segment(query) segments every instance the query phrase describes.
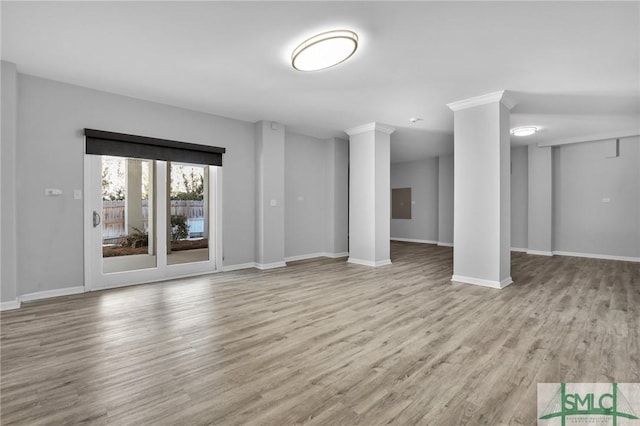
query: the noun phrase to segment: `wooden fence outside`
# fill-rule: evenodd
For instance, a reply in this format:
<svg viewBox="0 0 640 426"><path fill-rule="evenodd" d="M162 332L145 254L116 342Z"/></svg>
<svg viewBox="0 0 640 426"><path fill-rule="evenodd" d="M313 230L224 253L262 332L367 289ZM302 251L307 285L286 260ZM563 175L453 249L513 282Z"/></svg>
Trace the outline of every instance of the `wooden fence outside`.
<svg viewBox="0 0 640 426"><path fill-rule="evenodd" d="M129 234L125 229L125 200L102 200L102 207L103 238L108 239L117 238ZM204 203L202 200L171 200L171 215L181 215L186 217L189 223L194 223L195 227L200 228L197 224L203 222L205 214ZM148 200L142 200L142 211L144 230L146 231L148 227ZM203 232L199 229L195 230Z"/></svg>

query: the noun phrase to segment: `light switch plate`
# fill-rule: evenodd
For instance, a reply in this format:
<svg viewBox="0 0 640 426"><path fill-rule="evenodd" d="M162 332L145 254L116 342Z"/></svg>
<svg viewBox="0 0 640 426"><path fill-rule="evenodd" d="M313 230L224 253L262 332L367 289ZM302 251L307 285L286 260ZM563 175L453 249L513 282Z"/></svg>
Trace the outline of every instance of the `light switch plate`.
<svg viewBox="0 0 640 426"><path fill-rule="evenodd" d="M271 199L273 200L270 200L270 206L272 206L272 207L277 205L277 201L275 199Z"/></svg>
<svg viewBox="0 0 640 426"><path fill-rule="evenodd" d="M75 200L81 200L82 198L82 191L79 189L75 189L73 193L74 199Z"/></svg>

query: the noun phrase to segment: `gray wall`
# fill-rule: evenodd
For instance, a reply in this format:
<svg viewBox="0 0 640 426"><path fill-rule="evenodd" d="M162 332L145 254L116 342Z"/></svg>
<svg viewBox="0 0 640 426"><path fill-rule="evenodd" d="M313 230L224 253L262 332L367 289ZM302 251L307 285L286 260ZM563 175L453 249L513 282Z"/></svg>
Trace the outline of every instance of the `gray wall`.
<svg viewBox="0 0 640 426"><path fill-rule="evenodd" d="M441 156L438 159L438 242L441 244L453 244L454 191L454 162L453 155Z"/></svg>
<svg viewBox="0 0 640 426"><path fill-rule="evenodd" d="M535 144L530 144L528 148L528 248L529 253L551 255L553 248L553 183L552 160L552 147L539 147Z"/></svg>
<svg viewBox="0 0 640 426"><path fill-rule="evenodd" d="M259 267L263 267L270 264L284 264L285 250L284 232L285 226L285 206L284 169L285 133L284 126L280 124L266 121L260 121L255 124L256 138L255 144L256 148L256 224L255 257Z"/></svg>
<svg viewBox="0 0 640 426"><path fill-rule="evenodd" d="M327 162L326 171L328 176L327 201L325 210L328 212L327 219L328 228L325 237L325 252L334 255L343 255L348 254L348 217L349 189L348 185L349 163L349 144L347 140L336 138L331 138L325 141L328 146L327 153Z"/></svg>
<svg viewBox="0 0 640 426"><path fill-rule="evenodd" d="M553 249L559 251L631 257L640 257L640 137L621 139L619 158L606 158L607 144L612 142L595 142L567 145L554 148L553 169L553 226L554 230ZM607 197L611 202L603 202Z"/></svg>
<svg viewBox="0 0 640 426"><path fill-rule="evenodd" d="M527 249L528 245L528 241L527 237L528 233L528 151L526 146L524 147L512 147L511 152L511 248Z"/></svg>
<svg viewBox="0 0 640 426"><path fill-rule="evenodd" d="M19 74L18 135L16 170L19 215L17 229L18 289L20 294L83 285L83 201L73 200L72 191L83 187L83 127L187 141L202 144L226 147L223 171L223 227L225 265L254 262L255 168L254 124L248 123L93 90ZM44 197L44 187L60 188L65 192L59 197Z"/></svg>
<svg viewBox="0 0 640 426"><path fill-rule="evenodd" d="M16 255L16 211L15 164L17 113L17 74L15 64L1 61L1 133L0 156L0 261L0 302L8 302L15 301L17 296L16 281L17 260Z"/></svg>
<svg viewBox="0 0 640 426"><path fill-rule="evenodd" d="M422 161L395 163L391 165L391 188L411 188L412 202L411 219L391 219L391 238L402 238L432 241L438 241L438 158L431 158Z"/></svg>
<svg viewBox="0 0 640 426"><path fill-rule="evenodd" d="M325 252L325 235L328 231L328 219L326 204L328 187L327 164L321 160L326 158L329 145L327 141L299 134L287 132L285 139L285 255L289 257Z"/></svg>

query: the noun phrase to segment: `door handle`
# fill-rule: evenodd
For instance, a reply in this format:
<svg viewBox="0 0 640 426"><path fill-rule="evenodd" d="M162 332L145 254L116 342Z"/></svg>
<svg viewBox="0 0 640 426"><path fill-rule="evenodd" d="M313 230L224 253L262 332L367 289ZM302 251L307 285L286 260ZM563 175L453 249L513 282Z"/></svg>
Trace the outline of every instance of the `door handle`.
<svg viewBox="0 0 640 426"><path fill-rule="evenodd" d="M94 228L98 226L101 222L101 216L95 211L93 211L93 226Z"/></svg>

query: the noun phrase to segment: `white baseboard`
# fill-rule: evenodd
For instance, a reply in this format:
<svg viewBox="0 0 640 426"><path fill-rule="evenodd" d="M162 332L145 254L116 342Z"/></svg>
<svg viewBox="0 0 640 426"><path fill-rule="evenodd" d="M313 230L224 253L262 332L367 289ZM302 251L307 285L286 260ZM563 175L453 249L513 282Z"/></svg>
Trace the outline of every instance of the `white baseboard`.
<svg viewBox="0 0 640 426"><path fill-rule="evenodd" d="M319 252L315 253L300 255L285 257L285 262L311 259L320 257L335 258L339 258L348 256L349 254L348 252L338 253Z"/></svg>
<svg viewBox="0 0 640 426"><path fill-rule="evenodd" d="M0 303L0 311L15 309L17 309L21 307L22 302L26 302L39 300L82 293L86 292L84 286L76 286L67 288L48 290L20 295L15 301L4 302Z"/></svg>
<svg viewBox="0 0 640 426"><path fill-rule="evenodd" d="M451 281L487 287L499 289L503 289L514 281L509 277L501 281L496 281L488 280L456 275L452 275Z"/></svg>
<svg viewBox="0 0 640 426"><path fill-rule="evenodd" d="M549 251L531 250L527 249L526 252L527 254L532 255L549 256L553 256L554 254L553 252Z"/></svg>
<svg viewBox="0 0 640 426"><path fill-rule="evenodd" d="M580 253L561 251L553 251L554 255L564 256L579 257L599 259L608 260L612 260L632 262L640 262L640 257L633 257L619 256L598 254L584 253Z"/></svg>
<svg viewBox="0 0 640 426"><path fill-rule="evenodd" d="M390 259L383 260L379 261L371 261L359 259L354 259L356 258L349 257L350 258L346 262L365 266L375 267L378 267L392 264L390 260Z"/></svg>
<svg viewBox="0 0 640 426"><path fill-rule="evenodd" d="M20 308L21 304L19 298L16 298L15 300L4 302L0 302L0 311L3 311L16 309Z"/></svg>
<svg viewBox="0 0 640 426"><path fill-rule="evenodd" d="M438 242L437 241L429 240L415 239L409 238L391 237L390 239L391 241L410 242L414 243L433 244L438 244Z"/></svg>
<svg viewBox="0 0 640 426"><path fill-rule="evenodd" d="M255 262L250 262L246 263L233 265L223 265L222 270L222 272L226 272L245 269L253 268L257 267L256 266Z"/></svg>
<svg viewBox="0 0 640 426"><path fill-rule="evenodd" d="M526 253L528 250L526 248L522 248L512 247L509 249L513 252L522 252Z"/></svg>
<svg viewBox="0 0 640 426"><path fill-rule="evenodd" d="M326 252L322 254L324 257L333 258L338 258L347 257L349 256L349 252L333 253L326 253Z"/></svg>
<svg viewBox="0 0 640 426"><path fill-rule="evenodd" d="M438 247L439 246L448 247L453 247L453 243L443 242L437 242Z"/></svg>
<svg viewBox="0 0 640 426"><path fill-rule="evenodd" d="M313 253L300 255L285 257L285 262L294 261L304 260L321 257L325 257L325 253L321 252L317 253Z"/></svg>
<svg viewBox="0 0 640 426"><path fill-rule="evenodd" d="M222 272L228 272L238 270L253 268L262 269L269 269L287 266L286 262L322 257L333 258L340 258L349 256L349 252L335 253L319 252L321 253L316 253L286 257L284 262L278 262L264 265L254 262L232 265L226 265L222 267Z"/></svg>
<svg viewBox="0 0 640 426"><path fill-rule="evenodd" d="M265 264L263 264L255 263L255 267L258 269L263 270L272 269L281 267L285 267L287 266L286 262L282 261L283 262L276 262Z"/></svg>
<svg viewBox="0 0 640 426"><path fill-rule="evenodd" d="M64 288L60 289L56 289L24 294L20 296L20 301L23 302L33 301L50 298L70 295L84 293L86 288L83 286L76 286L74 287Z"/></svg>

